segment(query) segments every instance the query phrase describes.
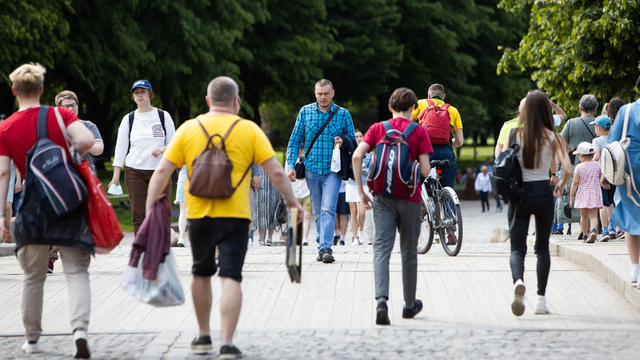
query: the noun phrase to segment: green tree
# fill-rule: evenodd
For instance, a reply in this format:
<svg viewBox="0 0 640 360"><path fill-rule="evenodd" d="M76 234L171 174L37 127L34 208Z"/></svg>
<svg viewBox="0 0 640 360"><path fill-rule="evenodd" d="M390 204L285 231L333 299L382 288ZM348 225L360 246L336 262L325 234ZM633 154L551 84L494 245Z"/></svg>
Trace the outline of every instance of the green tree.
<svg viewBox="0 0 640 360"><path fill-rule="evenodd" d="M521 40L518 47L506 48L499 65L499 71L506 72L513 68L532 70L532 77L539 87L548 89L570 116L577 115L577 103L583 94L592 93L603 103L616 95L627 101L633 99L635 81L638 75L638 59L640 59L640 40L637 36L637 25L640 21L640 3L636 0L605 0L601 1L569 0L539 1L527 0L502 0L499 5L508 11L515 13L531 9L528 32Z"/></svg>

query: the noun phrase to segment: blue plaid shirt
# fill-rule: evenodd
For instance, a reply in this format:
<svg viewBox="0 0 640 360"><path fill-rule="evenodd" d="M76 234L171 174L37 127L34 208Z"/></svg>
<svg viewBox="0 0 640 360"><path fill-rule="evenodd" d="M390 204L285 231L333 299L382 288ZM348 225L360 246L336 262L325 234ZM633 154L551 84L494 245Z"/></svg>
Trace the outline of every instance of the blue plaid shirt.
<svg viewBox="0 0 640 360"><path fill-rule="evenodd" d="M325 175L330 172L332 153L334 146L334 136L349 135L355 137L355 132L351 116L347 109L341 107L319 137L305 160L305 164L306 168L320 175ZM289 141L287 152L287 164L290 169L294 169L295 165L303 139L305 143L305 153L316 134L330 115L338 106L332 103L331 109L324 113L317 107L317 103L312 103L301 108L297 117L293 131Z"/></svg>

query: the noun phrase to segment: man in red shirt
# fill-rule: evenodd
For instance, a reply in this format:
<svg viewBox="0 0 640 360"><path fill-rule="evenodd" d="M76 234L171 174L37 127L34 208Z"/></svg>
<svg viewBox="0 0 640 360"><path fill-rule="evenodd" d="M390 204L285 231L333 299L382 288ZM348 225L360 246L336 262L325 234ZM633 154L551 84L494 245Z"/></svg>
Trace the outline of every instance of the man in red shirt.
<svg viewBox="0 0 640 360"><path fill-rule="evenodd" d="M375 293L377 303L376 325L389 325L387 301L389 296L389 259L395 240L397 227L400 235L404 300L403 318L412 318L422 310L422 301L415 299L417 279L417 243L420 232L421 196L419 187L412 196L403 198L383 196L372 189L373 202L364 193L362 181L362 160L365 154L372 150L386 133L383 123L376 123L370 127L353 156L353 165L354 175L360 196L366 209L373 208L375 235L373 244L374 256ZM411 122L412 112L417 107L417 97L411 89L399 88L389 98L389 109L394 116L389 121L393 129L403 132ZM418 161L420 165L420 173L425 177L430 173L429 156L433 151L428 135L424 127L418 126L412 131L407 140L409 144L409 161Z"/></svg>
<svg viewBox="0 0 640 360"><path fill-rule="evenodd" d="M90 255L94 253L93 243L85 221L83 207L55 220L49 220L43 210L34 222L27 220L26 209L39 208L39 198L32 194L26 204L22 204L16 219L14 232L22 235L16 237L16 254L23 271L22 313L25 330L25 341L21 349L28 354L41 352L37 343L42 333L41 321L43 305L43 288L47 272L47 263L50 245L58 245L69 290L70 316L74 339L74 347L73 356L77 358L89 358L90 354L87 341L87 329L90 315L91 295L87 270L90 262ZM11 73L12 90L20 109L0 125L0 204L4 203L9 183L11 158L20 174L26 175L26 154L37 142L38 115L43 87L45 68L38 64L24 64ZM68 109L60 108L60 113L68 134L75 143L76 151L83 156L93 145L94 137L90 130ZM67 145L53 108L49 108L47 115L47 133L50 140L66 149ZM4 213L0 213L0 232L5 239L11 239L9 220ZM34 190L25 188L26 192Z"/></svg>

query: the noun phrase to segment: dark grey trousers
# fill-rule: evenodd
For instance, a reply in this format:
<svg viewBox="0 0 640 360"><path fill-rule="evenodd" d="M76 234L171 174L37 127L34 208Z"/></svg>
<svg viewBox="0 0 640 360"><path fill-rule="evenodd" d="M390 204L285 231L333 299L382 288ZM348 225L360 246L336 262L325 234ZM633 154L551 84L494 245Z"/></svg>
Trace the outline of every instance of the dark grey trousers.
<svg viewBox="0 0 640 360"><path fill-rule="evenodd" d="M400 234L400 242L402 266L403 291L405 303L411 304L415 299L417 280L417 244L420 233L420 220L421 208L420 204L397 198L385 198L376 194L373 201L373 210L375 233L373 244L374 259L375 293L375 298L384 297L389 298L389 260L394 245L397 229Z"/></svg>

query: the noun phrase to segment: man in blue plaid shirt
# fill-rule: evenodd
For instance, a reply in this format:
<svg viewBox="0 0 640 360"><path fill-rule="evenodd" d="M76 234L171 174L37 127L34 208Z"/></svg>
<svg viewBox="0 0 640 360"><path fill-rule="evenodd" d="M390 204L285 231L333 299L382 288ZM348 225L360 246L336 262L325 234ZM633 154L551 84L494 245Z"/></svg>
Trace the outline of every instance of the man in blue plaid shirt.
<svg viewBox="0 0 640 360"><path fill-rule="evenodd" d="M294 129L288 144L287 155L288 174L291 181L295 182L295 164L298 157L299 150L304 142L306 152L316 134L332 113L338 111L323 131L312 148L305 160L306 172L305 176L311 199L316 224L318 249L319 254L316 260L326 263L331 263L335 261L331 250L335 221L335 216L339 191L342 180L331 169L332 152L335 144L342 145L341 135L349 135L356 137L351 116L347 109L339 107L332 102L335 93L331 81L324 78L315 84L315 94L317 102L302 107L299 112Z"/></svg>

